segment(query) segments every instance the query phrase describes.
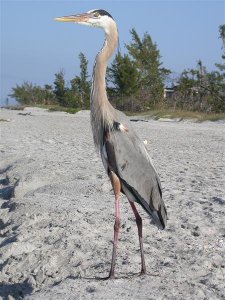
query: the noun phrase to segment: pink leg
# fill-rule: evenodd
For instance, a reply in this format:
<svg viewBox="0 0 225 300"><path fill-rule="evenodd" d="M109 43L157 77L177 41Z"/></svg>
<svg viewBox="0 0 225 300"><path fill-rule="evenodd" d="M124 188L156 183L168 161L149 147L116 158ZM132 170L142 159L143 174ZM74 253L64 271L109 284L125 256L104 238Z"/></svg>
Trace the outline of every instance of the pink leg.
<svg viewBox="0 0 225 300"><path fill-rule="evenodd" d="M113 251L112 256L111 267L108 278L115 278L115 268L116 256L118 240L120 225L120 194L121 186L119 178L118 178L114 172L111 172L110 175L111 182L114 190L115 196L115 211L116 217L114 227L114 232Z"/></svg>
<svg viewBox="0 0 225 300"><path fill-rule="evenodd" d="M137 210L135 206L134 202L129 201L130 204L135 216L136 220L136 222L138 230L139 239L141 255L141 265L142 263L141 271L140 275L146 274L146 269L144 255L143 246L142 229L142 219Z"/></svg>
<svg viewBox="0 0 225 300"><path fill-rule="evenodd" d="M115 278L115 269L116 255L118 240L120 225L120 216L119 197L117 198L116 199L115 209L116 213L116 218L114 226L114 233L113 250L112 259L110 272L109 274L109 278Z"/></svg>

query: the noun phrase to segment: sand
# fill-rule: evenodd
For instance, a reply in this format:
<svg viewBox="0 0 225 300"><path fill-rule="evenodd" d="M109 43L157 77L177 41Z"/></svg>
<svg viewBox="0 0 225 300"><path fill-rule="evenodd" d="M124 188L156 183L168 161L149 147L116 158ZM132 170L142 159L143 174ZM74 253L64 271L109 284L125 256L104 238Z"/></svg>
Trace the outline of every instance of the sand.
<svg viewBox="0 0 225 300"><path fill-rule="evenodd" d="M114 217L114 196L108 179L99 157L94 148L88 111L82 111L74 115L34 108L28 108L21 112L1 109L1 125L0 163L0 299L123 299L225 299L225 172L224 168L225 136L225 122L207 122L199 123L188 121L174 122L169 120L163 121L131 122L141 138L148 141L147 148L160 175L163 188L163 197L168 210L169 221L166 230L160 231L152 224L144 211L138 207L143 218L144 228L144 248L148 275L140 277L140 253L135 219L125 196L121 200L121 210L122 226L120 235L115 280L102 280L109 272L112 248Z"/></svg>

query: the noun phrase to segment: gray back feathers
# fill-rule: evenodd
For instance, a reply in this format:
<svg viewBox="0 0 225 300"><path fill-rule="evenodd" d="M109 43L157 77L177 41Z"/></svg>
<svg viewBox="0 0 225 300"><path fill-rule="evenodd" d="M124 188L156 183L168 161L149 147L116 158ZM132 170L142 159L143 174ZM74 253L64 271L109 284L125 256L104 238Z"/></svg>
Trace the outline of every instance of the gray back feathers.
<svg viewBox="0 0 225 300"><path fill-rule="evenodd" d="M106 87L105 78L108 58L109 59L117 46L118 38L116 23L111 19L106 32L106 39L103 47L97 55L93 73L91 99L91 122L95 146L100 151L103 161L104 166L108 172L112 171L120 178L122 185L122 190L127 196L130 201L138 202L153 219L159 228L164 228L166 224L166 209L162 199L161 187L158 175L154 167L142 141L141 142L130 125L124 114L114 109L108 100L106 92ZM127 131L122 129L127 127Z"/></svg>

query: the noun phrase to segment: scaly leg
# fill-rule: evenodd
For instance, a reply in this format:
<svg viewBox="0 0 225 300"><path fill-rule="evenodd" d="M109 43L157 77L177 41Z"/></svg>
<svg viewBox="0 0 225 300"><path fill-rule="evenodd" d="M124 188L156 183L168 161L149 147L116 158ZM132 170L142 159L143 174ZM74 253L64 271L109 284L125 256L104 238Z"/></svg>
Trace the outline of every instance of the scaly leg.
<svg viewBox="0 0 225 300"><path fill-rule="evenodd" d="M121 184L119 179L114 172L111 172L110 175L111 182L114 190L115 196L115 211L116 217L114 227L114 232L113 251L112 256L111 267L108 278L112 279L115 278L115 271L116 253L118 241L118 238L120 226L120 198Z"/></svg>
<svg viewBox="0 0 225 300"><path fill-rule="evenodd" d="M130 204L135 216L136 220L136 222L138 230L139 239L141 255L141 265L142 263L141 271L140 275L146 274L146 269L144 255L143 246L142 229L142 219L137 210L135 206L134 202L129 201Z"/></svg>

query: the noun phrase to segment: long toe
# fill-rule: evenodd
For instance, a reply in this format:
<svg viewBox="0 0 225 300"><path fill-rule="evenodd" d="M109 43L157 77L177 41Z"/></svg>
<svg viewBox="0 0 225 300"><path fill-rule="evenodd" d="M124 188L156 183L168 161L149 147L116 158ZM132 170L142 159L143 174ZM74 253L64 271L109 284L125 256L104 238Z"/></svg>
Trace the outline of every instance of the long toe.
<svg viewBox="0 0 225 300"><path fill-rule="evenodd" d="M143 269L141 269L141 271L139 275L140 276L146 275L147 273L145 268Z"/></svg>

